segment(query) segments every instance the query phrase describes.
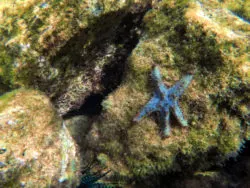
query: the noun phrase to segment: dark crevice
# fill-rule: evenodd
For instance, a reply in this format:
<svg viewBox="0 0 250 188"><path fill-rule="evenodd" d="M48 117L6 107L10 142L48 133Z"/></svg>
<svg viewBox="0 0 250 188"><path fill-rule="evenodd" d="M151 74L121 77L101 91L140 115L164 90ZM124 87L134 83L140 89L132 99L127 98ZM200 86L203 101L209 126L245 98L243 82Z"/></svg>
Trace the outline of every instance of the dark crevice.
<svg viewBox="0 0 250 188"><path fill-rule="evenodd" d="M118 87L121 83L123 77L125 65L126 65L126 61L128 57L139 41L139 37L137 33L137 32L140 28L140 27L145 11L144 12L136 13L135 14L129 13L127 15L120 24L116 33L117 35L114 40L114 45L119 46L116 51L114 57L111 62L104 67L104 75L101 80L101 84L103 85L105 89L103 93L107 95Z"/></svg>
<svg viewBox="0 0 250 188"><path fill-rule="evenodd" d="M64 93L65 93L70 84L69 80L79 74L79 72L83 71L87 74L92 75L93 79L98 81L100 76L96 74L94 70L96 63L98 59L104 57L108 53L107 50L113 39L114 34L118 24L120 23L120 19L124 17L125 12L126 11L122 10L118 12L112 12L104 15L100 18L92 18L92 20L89 20L90 26L81 30L76 34L58 51L56 55L50 58L50 62L52 62L52 66L61 70L60 74L58 77L61 81L60 87L52 88L54 87L39 89L48 93L56 93L52 98L53 103L56 103L57 99ZM45 55L49 52L43 52ZM87 45L90 43L92 45Z"/></svg>
<svg viewBox="0 0 250 188"><path fill-rule="evenodd" d="M102 110L101 104L104 98L113 91L118 88L121 83L124 76L127 58L129 57L132 51L136 46L139 41L139 32L142 25L142 20L145 14L150 8L149 6L139 12L135 13L128 13L123 18L121 22L115 31L115 35L111 43L117 47L114 54L110 61L104 66L102 76L100 81L100 85L104 88L98 93L93 93L88 96L84 101L80 108L70 111L62 117L66 119L78 115L86 115L91 116L100 114Z"/></svg>
<svg viewBox="0 0 250 188"><path fill-rule="evenodd" d="M91 94L86 98L84 103L79 109L68 112L67 114L63 116L64 119L68 119L74 116L80 115L84 114L85 115L91 116L89 115L98 115L102 111L102 107L101 103L104 98L104 96L100 94Z"/></svg>

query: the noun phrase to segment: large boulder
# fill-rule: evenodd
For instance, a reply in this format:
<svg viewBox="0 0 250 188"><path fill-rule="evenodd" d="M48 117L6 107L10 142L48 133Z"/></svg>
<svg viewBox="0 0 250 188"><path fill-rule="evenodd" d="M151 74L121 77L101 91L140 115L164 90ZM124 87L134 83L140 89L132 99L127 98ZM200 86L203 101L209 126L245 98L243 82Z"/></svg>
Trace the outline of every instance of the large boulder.
<svg viewBox="0 0 250 188"><path fill-rule="evenodd" d="M110 70L110 63L112 67L126 57L127 49L123 50L131 34L123 24L127 21L133 23L139 20L130 19L131 15L135 15L139 12L145 12L149 1L116 1L112 0L96 1L82 1L54 0L47 2L39 0L26 0L24 1L15 1L0 4L0 34L1 38L0 43L0 94L7 90L23 86L35 88L45 92L54 102L60 115L65 115L67 112L80 107L86 97L93 93L103 92L105 88L105 81L101 78L106 74L104 69ZM116 67L116 74L123 74ZM123 28L121 32L117 32L117 28ZM126 35L121 37L122 34Z"/></svg>
<svg viewBox="0 0 250 188"><path fill-rule="evenodd" d="M0 99L0 133L1 137L0 144L0 187L51 187L74 187L79 183L80 177L80 163L78 149L70 134L47 97L40 92L32 90L22 90L16 90L1 96Z"/></svg>
<svg viewBox="0 0 250 188"><path fill-rule="evenodd" d="M204 1L164 0L152 4L152 9L146 13L143 19L144 25L144 32L137 45L127 62L126 74L120 87L110 94L103 103L104 111L98 119L93 122L92 128L86 138L86 149L85 155L86 159L96 156L100 163L113 171L113 177L119 177L125 181L130 178L146 178L150 175L162 174L173 171L177 172L184 171L187 165L193 166L193 170L202 170L221 163L226 159L236 156L244 144L244 140L249 138L249 113L250 107L249 98L250 94L249 81L249 42L250 26L248 22L227 9L225 4L215 1ZM152 118L155 116L147 116L138 123L132 121L135 116L151 97L153 92L152 81L150 74L154 65L158 66L162 74L163 80L167 86L171 86L186 74L193 74L193 80L180 99L180 105L184 115L188 122L188 128L183 128L174 117L170 116L172 131L169 138L161 138L160 133L159 118Z"/></svg>

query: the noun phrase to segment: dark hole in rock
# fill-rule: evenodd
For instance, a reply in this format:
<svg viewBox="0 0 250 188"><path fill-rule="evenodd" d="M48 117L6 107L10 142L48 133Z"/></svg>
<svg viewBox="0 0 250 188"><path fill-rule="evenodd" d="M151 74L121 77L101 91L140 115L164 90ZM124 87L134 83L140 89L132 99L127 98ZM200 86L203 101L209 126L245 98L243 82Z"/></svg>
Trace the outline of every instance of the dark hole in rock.
<svg viewBox="0 0 250 188"><path fill-rule="evenodd" d="M148 7L147 9L142 11L143 12L135 13L128 13L123 19L119 26L117 32L116 30L116 35L113 42L116 46L120 46L122 47L118 47L111 62L104 67L104 72L103 76L101 80L101 84L105 89L103 93L107 95L118 87L121 83L124 74L124 70L126 66L126 62L133 49L135 48L139 41L139 37L138 33L140 30L141 25L143 17L148 9L150 8Z"/></svg>
<svg viewBox="0 0 250 188"><path fill-rule="evenodd" d="M63 116L64 119L68 119L71 117L79 115L86 115L91 116L100 114L102 110L101 104L104 98L113 91L118 88L122 81L124 75L126 64L127 59L139 41L139 37L140 29L143 17L145 15L146 11L150 9L150 5L148 7L136 13L129 13L124 17L119 25L116 30L115 35L111 43L116 46L115 52L109 63L104 66L102 76L100 81L103 88L104 89L97 94L90 94L84 101L80 108L75 110L70 111Z"/></svg>
<svg viewBox="0 0 250 188"><path fill-rule="evenodd" d="M65 115L63 117L64 119L68 119L74 116L81 115L86 115L91 116L100 114L101 110L102 112L102 107L101 103L104 97L103 95L99 94L91 94L86 98L84 103L83 104L79 109L73 110L69 112Z"/></svg>

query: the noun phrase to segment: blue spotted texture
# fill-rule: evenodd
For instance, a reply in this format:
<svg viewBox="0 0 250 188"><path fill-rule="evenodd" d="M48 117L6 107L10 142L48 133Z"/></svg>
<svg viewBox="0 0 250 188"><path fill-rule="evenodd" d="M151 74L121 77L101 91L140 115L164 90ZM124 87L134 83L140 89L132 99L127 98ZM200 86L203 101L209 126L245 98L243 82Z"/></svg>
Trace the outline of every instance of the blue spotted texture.
<svg viewBox="0 0 250 188"><path fill-rule="evenodd" d="M163 124L163 135L165 136L169 136L170 134L170 125L169 120L170 114L170 110L172 111L182 126L188 126L187 122L184 118L183 114L178 104L178 100L190 83L192 79L192 75L187 75L185 76L173 86L169 88L166 87L162 81L160 72L158 68L159 67L154 67L153 71L152 72L152 79L154 80L155 84L155 90L151 99L143 108L137 115L133 120L137 122L141 120L143 116L150 114L151 112L158 111L160 112L160 116Z"/></svg>

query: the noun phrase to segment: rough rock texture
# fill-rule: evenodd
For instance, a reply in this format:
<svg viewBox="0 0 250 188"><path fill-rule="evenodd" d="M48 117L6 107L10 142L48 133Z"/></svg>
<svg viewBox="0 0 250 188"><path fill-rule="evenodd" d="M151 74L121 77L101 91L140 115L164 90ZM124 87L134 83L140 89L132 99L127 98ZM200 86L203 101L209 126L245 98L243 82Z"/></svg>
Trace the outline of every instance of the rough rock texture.
<svg viewBox="0 0 250 188"><path fill-rule="evenodd" d="M149 1L129 1L131 0L121 1L108 0L100 1L83 1L53 0L48 2L41 0L27 0L25 1L13 1L12 6L8 2L6 6L0 6L0 34L1 38L0 47L0 93L12 88L23 86L37 88L43 91L52 98L60 114L63 115L72 109L79 108L85 98L92 93L103 91L103 86L101 78L105 75L104 68L108 69L107 65L118 63L122 59L126 50L126 40L118 37L117 27L123 27L123 22L129 19L125 16L145 11ZM133 35L128 31L128 39ZM125 26L122 30L126 31ZM130 19L131 22L136 20Z"/></svg>
<svg viewBox="0 0 250 188"><path fill-rule="evenodd" d="M208 168L212 165L220 164L223 160L236 155L241 148L245 139L249 138L249 114L250 104L249 98L250 94L249 81L249 46L250 24L224 8L224 4L217 1L169 1L165 0L153 4L153 8L144 15L144 32L128 60L128 65L125 70L126 74L120 87L107 97L104 103L105 108L99 119L94 122L86 140L88 144L86 148L86 160L96 155L101 164L105 164L107 168L112 169L114 177L119 177L125 181L129 178L146 178L150 175L161 174L171 171L179 172L185 170L185 165L192 164L195 170ZM159 66L166 85L171 86L184 75L189 73L193 74L193 80L180 100L180 105L189 125L189 129L181 127L174 117L171 117L172 133L169 138L162 139L159 133L160 129L158 120L154 116L146 117L138 123L133 123L132 120L140 109L150 98L153 92L150 75L152 68L155 64Z"/></svg>
<svg viewBox="0 0 250 188"><path fill-rule="evenodd" d="M214 166L210 168L203 171L196 171L192 170L192 167L186 166L186 170L182 173L171 173L156 177L151 177L157 179L157 181L153 181L149 178L147 182L139 182L138 187L146 187L181 188L195 188L199 187L210 188L216 187L221 188L235 187L236 188L248 188L250 185L250 157L249 159L250 151L250 141L246 142L246 147L243 152L240 153L240 156L228 160L220 166Z"/></svg>
<svg viewBox="0 0 250 188"><path fill-rule="evenodd" d="M74 139L78 146L81 146L85 144L84 134L85 135L86 135L90 128L92 122L90 120L87 116L76 116L74 117L64 121L65 124L69 131L71 135ZM82 148L80 147L80 152L82 152L82 156L83 155L85 151L83 150L81 150Z"/></svg>
<svg viewBox="0 0 250 188"><path fill-rule="evenodd" d="M0 142L0 187L25 187L30 188L56 186L54 187L62 186L75 187L79 182L80 176L79 172L80 170L79 155L76 145L62 121L57 115L48 98L39 92L31 90L24 90L15 90L0 97L0 133L1 137Z"/></svg>

